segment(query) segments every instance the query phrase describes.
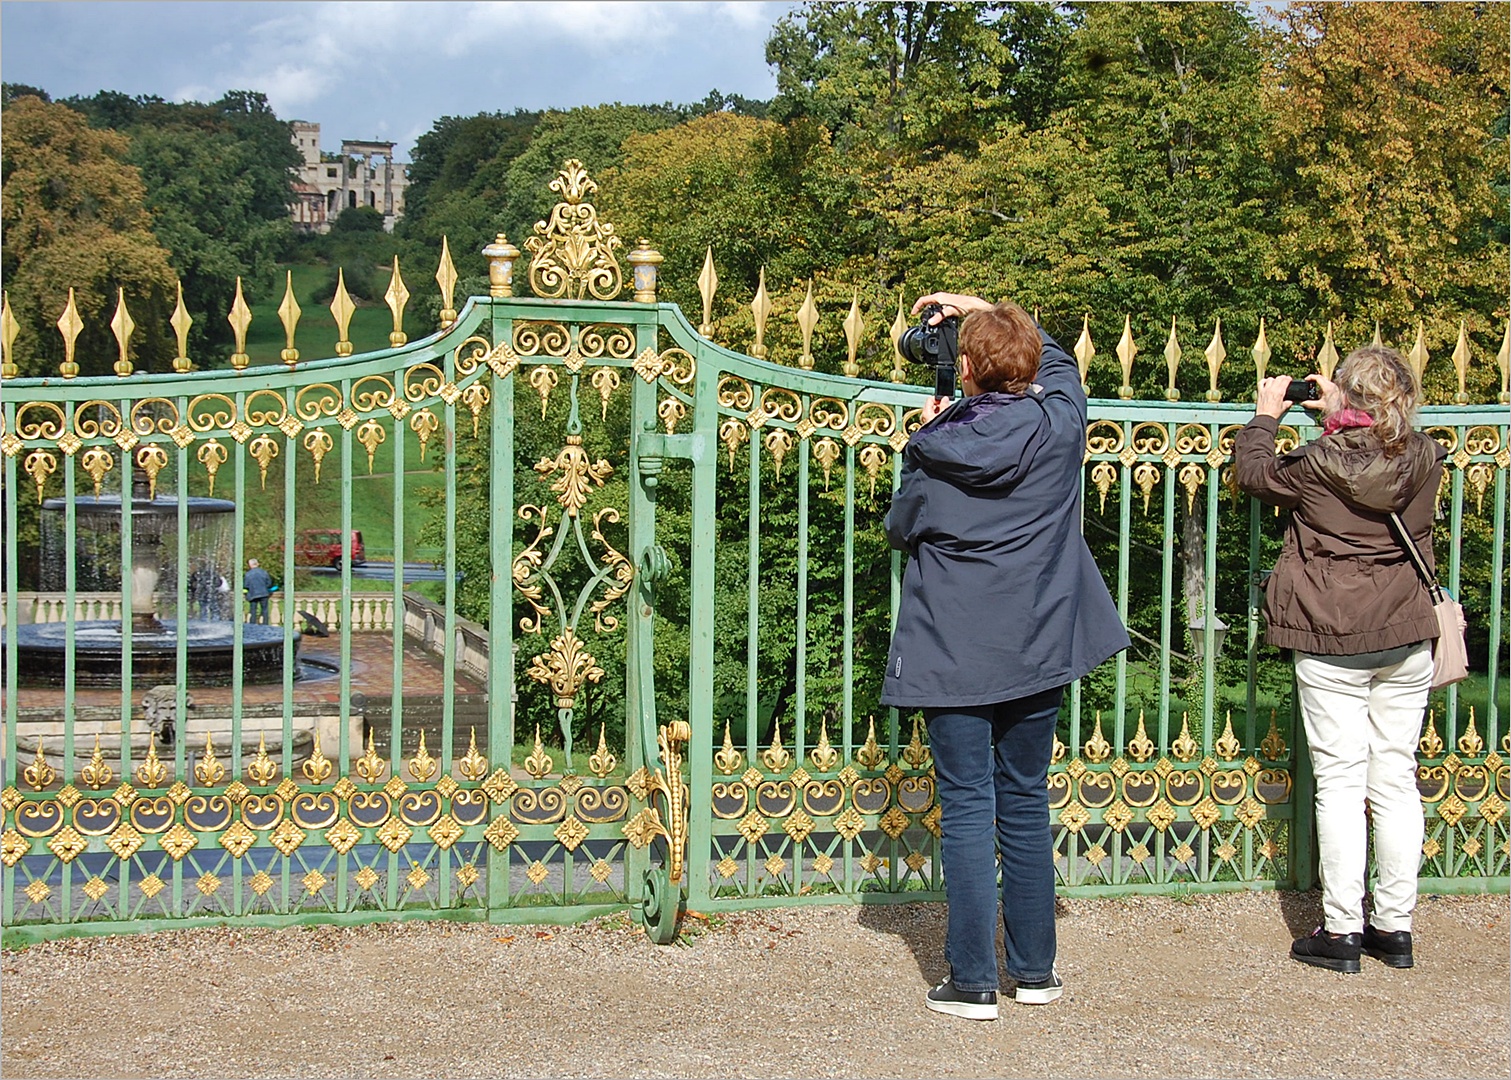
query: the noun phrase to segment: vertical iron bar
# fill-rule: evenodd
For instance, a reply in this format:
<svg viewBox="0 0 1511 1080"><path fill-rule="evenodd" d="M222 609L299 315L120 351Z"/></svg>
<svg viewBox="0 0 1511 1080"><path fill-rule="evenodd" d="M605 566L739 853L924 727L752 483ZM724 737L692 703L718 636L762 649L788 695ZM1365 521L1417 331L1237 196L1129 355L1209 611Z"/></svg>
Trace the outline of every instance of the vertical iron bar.
<svg viewBox="0 0 1511 1080"><path fill-rule="evenodd" d="M844 542L843 575L843 625L842 720L841 737L843 760L848 761L851 752L854 705L853 681L854 673L854 565L855 541L855 446L849 444L846 449Z"/></svg>
<svg viewBox="0 0 1511 1080"><path fill-rule="evenodd" d="M759 625L760 511L761 505L759 428L751 431L748 478L748 530L747 609L747 676L744 751L749 761L757 751L759 716ZM754 392L754 400L759 402L759 389Z"/></svg>
<svg viewBox="0 0 1511 1080"><path fill-rule="evenodd" d="M693 735L688 747L692 801L685 867L689 904L705 904L710 894L708 865L712 844L712 807L708 795L712 782L712 726L715 574L714 552L717 468L717 384L720 373L712 350L699 357L694 393L695 438L692 464L690 609L689 628L689 716Z"/></svg>
<svg viewBox="0 0 1511 1080"><path fill-rule="evenodd" d="M1505 554L1507 539L1507 489L1508 473L1506 469L1496 469L1493 501L1492 560L1487 675L1486 744L1494 750L1500 730L1500 714L1498 700L1499 674L1499 654L1504 614L1503 599L1505 592ZM1511 435L1511 430L1503 434L1503 444Z"/></svg>
<svg viewBox="0 0 1511 1080"><path fill-rule="evenodd" d="M402 420L394 419L391 456L392 458L393 482L391 492L394 577L392 582L391 595L394 610L391 632L391 651L392 673L390 700L390 753L393 763L392 775L399 776L399 754L403 717L403 643L405 622L403 561L404 557L406 445L403 436ZM351 458L350 434L345 437L345 461Z"/></svg>
<svg viewBox="0 0 1511 1080"><path fill-rule="evenodd" d="M456 655L456 515L457 503L456 422L455 397L443 408L443 438L445 489L445 548L444 617L445 639L443 655L443 701L440 759L440 775L449 775L452 767L454 736ZM448 350L444 363L444 382L449 385L455 378L453 355ZM402 386L402 371L398 377Z"/></svg>
<svg viewBox="0 0 1511 1080"><path fill-rule="evenodd" d="M1460 591L1464 490L1464 469L1454 467L1451 471L1451 499L1448 590L1455 597L1459 597ZM1456 734L1444 733L1450 749L1454 746L1460 724L1459 710L1459 684L1452 684L1447 689L1446 711L1449 718L1445 725ZM1462 448L1467 429L1461 426L1456 429L1458 437L1458 445Z"/></svg>
<svg viewBox="0 0 1511 1080"><path fill-rule="evenodd" d="M1204 540L1204 573L1206 585L1204 591L1203 705L1203 734L1202 741L1204 756L1210 755L1214 741L1216 676L1215 635L1217 576L1217 560L1219 477L1218 469L1208 465L1206 534ZM1218 446L1220 441L1218 424L1210 426L1211 446Z"/></svg>
<svg viewBox="0 0 1511 1080"><path fill-rule="evenodd" d="M798 546L794 716L790 733L794 741L794 757L801 759L807 711L806 685L808 590L809 518L809 457L812 442L804 437L799 443L798 483ZM805 398L804 411L809 405Z"/></svg>
<svg viewBox="0 0 1511 1080"><path fill-rule="evenodd" d="M63 711L64 731L63 767L61 771L62 783L66 785L73 781L75 774L75 688L76 674L77 534L74 455L64 455L63 493L65 508L65 638Z"/></svg>
<svg viewBox="0 0 1511 1080"><path fill-rule="evenodd" d="M492 392L489 410L489 469L488 492L490 575L489 592L489 639L486 747L491 769L510 774L514 733L512 700L514 676L511 561L513 557L514 441L514 380L479 371L478 379L490 379ZM491 922L507 905L509 856L488 845L486 901ZM512 341L512 322L502 305L494 304L490 321L491 341L500 344ZM394 646L396 679L401 669L401 627L396 625ZM492 805L488 816L507 814L507 806ZM403 467L403 451L395 446L395 470ZM396 706L400 696L397 684L393 693Z"/></svg>
<svg viewBox="0 0 1511 1080"><path fill-rule="evenodd" d="M1171 677L1171 662L1170 653L1173 630L1174 583L1174 546L1176 487L1176 470L1179 466L1168 468L1165 477L1165 502L1163 520L1163 539L1161 558L1161 606L1159 684L1157 706L1157 744L1162 752L1167 745L1169 736Z"/></svg>
<svg viewBox="0 0 1511 1080"><path fill-rule="evenodd" d="M5 526L3 540L6 586L3 598L6 619L5 648L4 783L7 788L15 786L18 774L17 752L19 655L18 628L20 624L20 610L17 586L18 578L18 530L16 526L18 510L18 456L0 454L0 467L4 475L3 493ZM6 926L14 922L15 867L0 866L0 913ZM4 412L5 430L14 434L16 409L13 403L0 402Z"/></svg>

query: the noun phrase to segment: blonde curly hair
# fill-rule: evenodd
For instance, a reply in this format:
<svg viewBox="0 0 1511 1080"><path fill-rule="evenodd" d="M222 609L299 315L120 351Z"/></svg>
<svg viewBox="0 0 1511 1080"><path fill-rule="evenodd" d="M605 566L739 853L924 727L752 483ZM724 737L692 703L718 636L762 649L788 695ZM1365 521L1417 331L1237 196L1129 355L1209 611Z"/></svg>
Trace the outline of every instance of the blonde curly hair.
<svg viewBox="0 0 1511 1080"><path fill-rule="evenodd" d="M1352 351L1336 369L1333 379L1347 407L1367 413L1374 420L1370 430L1381 442L1387 458L1403 453L1413 431L1413 421L1419 403L1420 387L1412 369L1397 350L1381 345L1369 345Z"/></svg>

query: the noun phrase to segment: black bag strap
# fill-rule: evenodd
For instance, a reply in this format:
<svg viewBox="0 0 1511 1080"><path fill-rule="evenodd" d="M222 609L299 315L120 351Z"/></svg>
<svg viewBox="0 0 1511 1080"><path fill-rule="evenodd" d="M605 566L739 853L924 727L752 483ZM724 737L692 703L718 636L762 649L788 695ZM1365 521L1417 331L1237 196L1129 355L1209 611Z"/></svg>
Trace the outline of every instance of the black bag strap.
<svg viewBox="0 0 1511 1080"><path fill-rule="evenodd" d="M1390 518L1394 525L1397 539L1412 561L1423 583L1427 588L1434 604L1443 603L1443 594L1435 576L1429 572L1420 551L1397 512L1391 512Z"/></svg>

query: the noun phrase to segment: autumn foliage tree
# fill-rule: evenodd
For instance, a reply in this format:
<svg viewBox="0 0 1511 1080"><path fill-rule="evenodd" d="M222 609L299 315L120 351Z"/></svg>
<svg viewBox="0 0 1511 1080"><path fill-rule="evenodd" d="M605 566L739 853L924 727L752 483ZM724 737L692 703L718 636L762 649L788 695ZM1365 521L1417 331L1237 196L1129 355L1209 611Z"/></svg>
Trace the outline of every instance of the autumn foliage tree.
<svg viewBox="0 0 1511 1080"><path fill-rule="evenodd" d="M119 352L109 327L121 289L138 330L131 340L135 362L142 368L163 370L173 353L168 320L177 296L168 254L153 235L140 173L126 162L128 140L115 133L91 129L82 115L64 106L23 95L6 106L2 131L0 216L5 234L0 271L19 331L13 354L22 375L56 374L65 349L56 323L67 305L70 286L84 325L75 355L82 375L110 374Z"/></svg>

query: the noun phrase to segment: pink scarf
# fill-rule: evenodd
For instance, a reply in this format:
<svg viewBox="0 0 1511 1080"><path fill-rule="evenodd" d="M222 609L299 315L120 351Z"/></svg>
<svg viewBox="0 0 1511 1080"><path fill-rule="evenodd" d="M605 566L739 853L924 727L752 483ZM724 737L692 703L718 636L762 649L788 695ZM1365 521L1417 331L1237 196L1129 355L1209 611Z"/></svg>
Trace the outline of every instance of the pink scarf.
<svg viewBox="0 0 1511 1080"><path fill-rule="evenodd" d="M1332 435L1344 429L1370 427L1373 423L1372 416L1360 410L1351 408L1344 408L1327 416L1323 423L1323 436Z"/></svg>

